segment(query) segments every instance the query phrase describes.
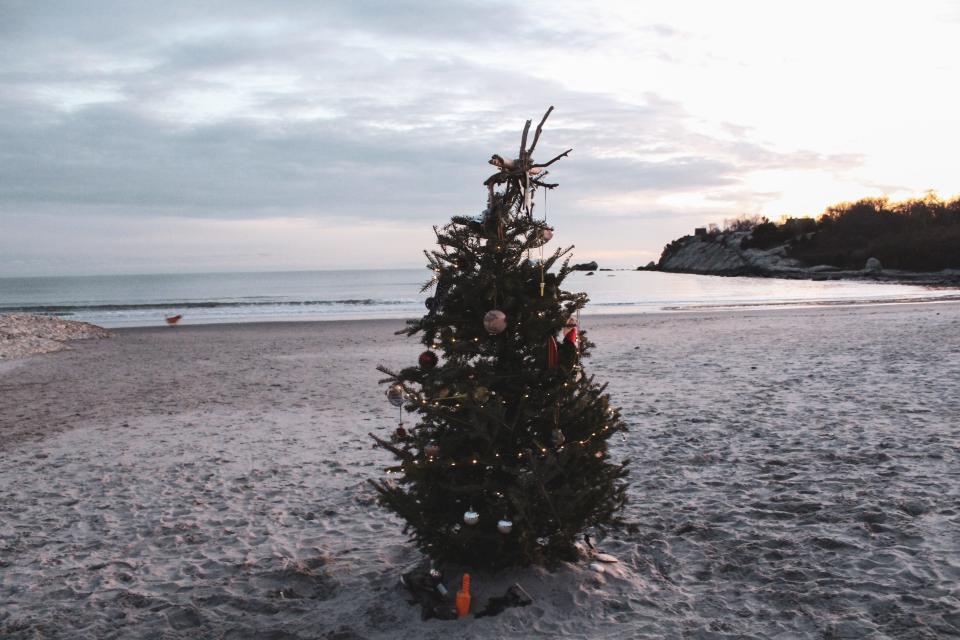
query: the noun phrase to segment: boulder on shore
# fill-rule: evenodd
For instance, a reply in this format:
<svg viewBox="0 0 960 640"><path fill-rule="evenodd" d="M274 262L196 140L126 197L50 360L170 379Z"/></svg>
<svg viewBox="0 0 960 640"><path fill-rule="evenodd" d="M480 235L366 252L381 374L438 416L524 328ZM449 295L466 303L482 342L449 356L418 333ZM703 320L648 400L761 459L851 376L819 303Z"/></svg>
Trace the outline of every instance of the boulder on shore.
<svg viewBox="0 0 960 640"><path fill-rule="evenodd" d="M877 258L871 257L867 259L864 267L864 271L872 273L880 272L883 268L881 262Z"/></svg>
<svg viewBox="0 0 960 640"><path fill-rule="evenodd" d="M0 359L20 358L37 354L54 352L69 348L66 343L71 340L108 338L113 334L103 328L89 323L64 320L57 317L29 314L0 315Z"/></svg>
<svg viewBox="0 0 960 640"><path fill-rule="evenodd" d="M592 262L577 264L570 267L571 270L576 271L596 271L599 269L597 261L592 261Z"/></svg>

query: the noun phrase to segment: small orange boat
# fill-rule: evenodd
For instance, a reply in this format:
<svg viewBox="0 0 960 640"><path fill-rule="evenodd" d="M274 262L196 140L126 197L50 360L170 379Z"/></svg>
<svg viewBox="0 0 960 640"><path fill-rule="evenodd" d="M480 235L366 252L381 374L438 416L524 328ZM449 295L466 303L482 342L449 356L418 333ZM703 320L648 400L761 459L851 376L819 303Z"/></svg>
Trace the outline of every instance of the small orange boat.
<svg viewBox="0 0 960 640"><path fill-rule="evenodd" d="M182 314L176 314L178 315L170 316L165 318L166 322L169 326L173 326L177 324L182 318Z"/></svg>

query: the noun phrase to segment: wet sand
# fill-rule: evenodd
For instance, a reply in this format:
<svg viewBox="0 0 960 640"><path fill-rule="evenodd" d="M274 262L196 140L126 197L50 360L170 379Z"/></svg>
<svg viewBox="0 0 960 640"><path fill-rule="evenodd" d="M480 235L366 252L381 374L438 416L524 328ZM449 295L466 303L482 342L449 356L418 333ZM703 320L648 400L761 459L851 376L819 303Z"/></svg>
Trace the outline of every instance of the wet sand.
<svg viewBox="0 0 960 640"><path fill-rule="evenodd" d="M366 432L387 433L396 425L396 410L386 402L375 365L412 363L421 349L416 341L392 335L402 322L378 321L190 326L116 331L113 339L72 343L73 350L0 364L0 632L3 638L440 638L557 637L584 638L939 638L960 636L960 303L583 317L583 326L598 345L586 366L609 386L632 430L613 452L633 460L628 523L599 544L621 560L598 573L586 563L473 577L479 603L519 581L535 603L491 618L423 622L397 581L400 572L419 560L396 519L377 507L366 479L379 477L387 455L371 447Z"/></svg>

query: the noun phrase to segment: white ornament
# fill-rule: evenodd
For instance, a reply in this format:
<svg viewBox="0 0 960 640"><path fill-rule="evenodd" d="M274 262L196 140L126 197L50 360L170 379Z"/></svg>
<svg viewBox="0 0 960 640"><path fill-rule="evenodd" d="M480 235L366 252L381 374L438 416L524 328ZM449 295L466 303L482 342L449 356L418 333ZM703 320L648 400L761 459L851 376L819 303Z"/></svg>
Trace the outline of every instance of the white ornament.
<svg viewBox="0 0 960 640"><path fill-rule="evenodd" d="M476 525L479 521L479 514L472 509L472 506L471 509L465 512L463 517L464 523L470 526Z"/></svg>
<svg viewBox="0 0 960 640"><path fill-rule="evenodd" d="M497 527L499 532L503 534L508 534L512 531L513 523L508 519L502 519L498 521Z"/></svg>

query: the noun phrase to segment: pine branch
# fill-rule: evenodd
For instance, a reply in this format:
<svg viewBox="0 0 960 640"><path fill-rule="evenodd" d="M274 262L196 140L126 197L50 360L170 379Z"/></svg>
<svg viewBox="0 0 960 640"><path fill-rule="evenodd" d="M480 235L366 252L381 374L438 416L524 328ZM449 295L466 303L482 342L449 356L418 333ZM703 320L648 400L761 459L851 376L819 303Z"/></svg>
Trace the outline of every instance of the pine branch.
<svg viewBox="0 0 960 640"><path fill-rule="evenodd" d="M392 379L395 380L399 380L398 374L388 368L384 365L377 365L376 368L379 371L391 377L380 381L379 383L382 384Z"/></svg>
<svg viewBox="0 0 960 640"><path fill-rule="evenodd" d="M532 184L538 187L542 187L546 189L553 189L558 187L560 183L545 183L535 178L530 180Z"/></svg>
<svg viewBox="0 0 960 640"><path fill-rule="evenodd" d="M386 449L405 462L412 462L415 458L412 454L373 434L368 432L368 435L376 442L376 446Z"/></svg>

